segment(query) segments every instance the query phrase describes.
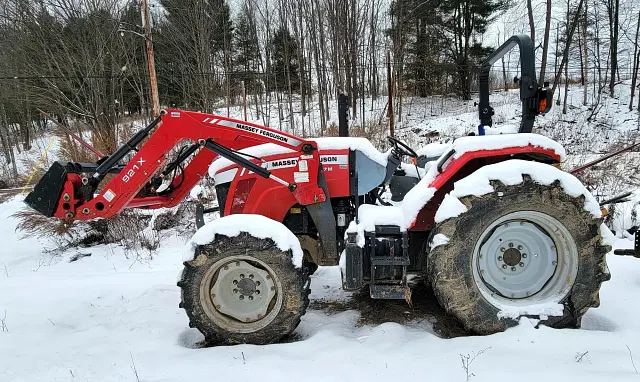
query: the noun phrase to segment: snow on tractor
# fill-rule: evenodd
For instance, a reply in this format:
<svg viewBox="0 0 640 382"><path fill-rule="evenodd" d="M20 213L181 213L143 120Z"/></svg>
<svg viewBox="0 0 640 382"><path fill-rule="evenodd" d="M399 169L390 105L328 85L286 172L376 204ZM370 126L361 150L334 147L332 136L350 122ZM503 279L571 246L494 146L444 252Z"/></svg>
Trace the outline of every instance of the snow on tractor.
<svg viewBox="0 0 640 382"><path fill-rule="evenodd" d="M248 122L190 111L167 110L114 153L96 163L54 163L24 202L46 216L70 220L85 220L110 217L127 208L175 207L208 172L214 178L220 218L203 225L202 212L214 210L199 208L198 226L178 284L191 327L199 329L211 344L273 343L293 332L308 307L311 275L318 266L340 266L344 290L360 290L366 286L373 299L411 299L411 287L421 282L429 283L442 307L461 322L467 330L480 334L494 333L515 325L520 316L536 317L544 324L556 328L580 327L581 318L590 307L598 307L600 283L610 278L604 258L609 249L602 241L607 232L598 203L576 178L558 168L566 153L558 143L531 132L535 116L551 108L551 92L536 82L532 42L527 36L514 36L495 52L483 66L480 75L480 133L491 126L493 111L489 102L489 72L493 63L516 45L520 48L522 72L520 83L523 116L519 134L460 137L449 145L431 145L416 151L398 139L389 136L390 151L381 153L367 139L351 137L306 139ZM168 158L169 151L185 139L191 141L173 161ZM133 157L123 165L119 162L135 150ZM416 165L402 162L411 157Z"/></svg>

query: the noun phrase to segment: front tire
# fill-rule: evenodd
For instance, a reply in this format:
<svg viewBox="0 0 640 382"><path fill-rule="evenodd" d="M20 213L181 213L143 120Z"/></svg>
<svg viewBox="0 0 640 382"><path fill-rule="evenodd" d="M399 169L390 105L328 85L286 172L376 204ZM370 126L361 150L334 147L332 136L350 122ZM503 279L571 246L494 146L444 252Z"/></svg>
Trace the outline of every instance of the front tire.
<svg viewBox="0 0 640 382"><path fill-rule="evenodd" d="M271 239L259 239L242 232L237 238L217 235L212 243L198 246L193 260L184 262L184 270L178 285L181 289L182 306L189 317L189 326L196 328L204 335L207 342L212 345L245 344L270 344L280 340L294 331L306 311L309 301L308 296L310 292L308 275L293 266L291 251L281 251Z"/></svg>
<svg viewBox="0 0 640 382"><path fill-rule="evenodd" d="M467 212L438 224L432 232L432 237L441 233L449 239L447 243L433 248L428 255L428 276L437 299L446 311L456 317L466 329L479 334L491 334L515 325L519 316L532 316L540 319L543 324L556 328L579 327L582 317L590 307L598 307L600 284L610 278L606 265L607 247L601 244L600 227L603 219L594 219L584 207L584 198L568 196L557 181L549 186L537 184L524 174L522 184L508 187L498 181L491 181L495 192L481 196L469 196L459 199L468 208ZM556 309L551 313L540 307L550 307L561 303L560 312Z"/></svg>

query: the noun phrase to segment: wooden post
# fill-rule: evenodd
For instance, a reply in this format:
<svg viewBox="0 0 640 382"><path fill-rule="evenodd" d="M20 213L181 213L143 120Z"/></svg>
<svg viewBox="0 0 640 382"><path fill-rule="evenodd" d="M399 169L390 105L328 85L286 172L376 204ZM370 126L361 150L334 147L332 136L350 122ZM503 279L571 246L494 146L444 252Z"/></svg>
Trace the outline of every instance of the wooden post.
<svg viewBox="0 0 640 382"><path fill-rule="evenodd" d="M393 99L393 81L391 67L390 51L387 49L386 58L387 71L388 93L388 109L389 127L389 132L390 136L395 136L394 126L394 122Z"/></svg>
<svg viewBox="0 0 640 382"><path fill-rule="evenodd" d="M339 137L349 137L348 127L349 107L349 97L341 90L339 90L338 97L338 110L339 132Z"/></svg>
<svg viewBox="0 0 640 382"><path fill-rule="evenodd" d="M148 65L149 77L153 110L153 117L157 117L160 111L158 90L153 47L151 36L151 28L149 14L148 0L142 0L141 3L142 19L145 32L146 49Z"/></svg>
<svg viewBox="0 0 640 382"><path fill-rule="evenodd" d="M244 118L245 122L247 119L247 107L246 92L246 88L245 81L242 81L243 95L243 102Z"/></svg>

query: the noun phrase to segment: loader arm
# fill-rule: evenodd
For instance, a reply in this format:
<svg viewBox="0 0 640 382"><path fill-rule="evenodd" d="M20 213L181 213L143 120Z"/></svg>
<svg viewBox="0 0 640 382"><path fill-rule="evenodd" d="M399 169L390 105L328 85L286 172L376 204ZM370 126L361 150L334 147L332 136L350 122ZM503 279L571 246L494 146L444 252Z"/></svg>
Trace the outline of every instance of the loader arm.
<svg viewBox="0 0 640 382"><path fill-rule="evenodd" d="M286 185L301 205L311 205L324 202L329 198L321 186L323 177L316 143L264 126L220 116L182 110L166 110L146 128L140 131L113 154L103 158L97 163L55 163L44 176L25 200L27 204L45 215L70 220L84 220L111 217L126 208L150 208L172 207L180 203L186 195L207 172L208 166L217 156L222 156L261 176ZM293 179L279 179L266 169L237 153L236 151L263 143L272 143L294 150L307 163L308 181L296 183ZM174 178L167 191L158 191L158 184L179 167L183 173ZM171 150L185 140L192 142L181 150L177 159L170 161L169 155ZM136 152L125 165L119 164L132 151ZM116 174L105 185L104 181L108 174ZM193 155L192 160L183 165Z"/></svg>

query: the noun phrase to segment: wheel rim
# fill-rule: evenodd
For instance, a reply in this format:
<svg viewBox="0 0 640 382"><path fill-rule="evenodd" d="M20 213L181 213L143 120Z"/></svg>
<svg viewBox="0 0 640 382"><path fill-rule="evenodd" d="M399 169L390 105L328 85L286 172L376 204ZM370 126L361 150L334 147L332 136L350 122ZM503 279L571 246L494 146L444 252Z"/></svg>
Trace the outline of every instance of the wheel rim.
<svg viewBox="0 0 640 382"><path fill-rule="evenodd" d="M557 220L549 215L534 211L519 211L504 216L494 222L482 233L473 253L473 271L475 282L483 296L495 306L505 305L520 306L536 303L561 302L570 292L578 270L578 251L574 240L567 228Z"/></svg>
<svg viewBox="0 0 640 382"><path fill-rule="evenodd" d="M265 263L250 256L230 256L213 264L207 271L200 286L201 303L208 317L218 326L226 330L238 333L250 333L264 328L275 319L283 303L283 293L280 281L272 268Z"/></svg>

